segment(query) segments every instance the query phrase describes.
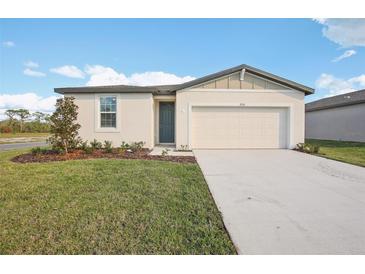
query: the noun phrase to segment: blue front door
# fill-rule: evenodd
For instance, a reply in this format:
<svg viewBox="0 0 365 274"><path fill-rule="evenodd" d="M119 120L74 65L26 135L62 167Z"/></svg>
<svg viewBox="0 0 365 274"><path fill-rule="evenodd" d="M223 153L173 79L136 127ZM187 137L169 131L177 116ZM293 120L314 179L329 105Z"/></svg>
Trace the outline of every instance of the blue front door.
<svg viewBox="0 0 365 274"><path fill-rule="evenodd" d="M159 105L159 142L162 143L174 143L175 141L175 103L173 102L160 102Z"/></svg>

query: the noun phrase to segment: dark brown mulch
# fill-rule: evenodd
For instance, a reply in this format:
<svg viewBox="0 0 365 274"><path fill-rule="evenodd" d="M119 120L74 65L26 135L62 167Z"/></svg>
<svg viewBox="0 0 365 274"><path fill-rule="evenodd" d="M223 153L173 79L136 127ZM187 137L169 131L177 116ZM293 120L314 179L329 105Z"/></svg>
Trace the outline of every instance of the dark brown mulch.
<svg viewBox="0 0 365 274"><path fill-rule="evenodd" d="M72 151L67 154L60 154L54 151L50 150L43 153L35 154L29 153L18 155L10 160L17 163L30 163L43 162L64 161L68 160L89 159L103 158L118 159L132 159L153 160L168 161L182 163L196 163L196 160L194 156L172 156L148 155L149 151L148 149L144 149L138 152L121 152L117 149L113 149L112 153L108 153L103 150L95 150L91 153L86 153L82 150L78 149Z"/></svg>

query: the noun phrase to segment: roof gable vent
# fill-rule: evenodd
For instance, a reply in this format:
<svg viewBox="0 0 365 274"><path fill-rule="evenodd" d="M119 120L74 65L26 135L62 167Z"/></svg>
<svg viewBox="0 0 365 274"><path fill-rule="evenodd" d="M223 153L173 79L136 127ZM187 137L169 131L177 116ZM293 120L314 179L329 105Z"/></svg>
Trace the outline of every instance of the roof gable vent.
<svg viewBox="0 0 365 274"><path fill-rule="evenodd" d="M240 75L240 81L244 81L244 80L246 69L242 69Z"/></svg>

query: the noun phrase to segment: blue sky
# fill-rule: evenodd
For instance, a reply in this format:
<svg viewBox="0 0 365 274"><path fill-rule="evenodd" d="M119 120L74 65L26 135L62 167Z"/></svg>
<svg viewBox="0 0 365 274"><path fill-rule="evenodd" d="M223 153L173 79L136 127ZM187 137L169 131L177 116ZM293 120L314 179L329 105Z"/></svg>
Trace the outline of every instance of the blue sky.
<svg viewBox="0 0 365 274"><path fill-rule="evenodd" d="M351 91L365 87L365 20L337 19L320 20L302 19L175 19L37 19L0 19L0 111L12 107L26 107L36 110L50 111L55 98L53 91L55 87L107 84L135 84L140 85L178 82L182 82L244 63L315 88L317 94L307 97L306 102L324 97Z"/></svg>

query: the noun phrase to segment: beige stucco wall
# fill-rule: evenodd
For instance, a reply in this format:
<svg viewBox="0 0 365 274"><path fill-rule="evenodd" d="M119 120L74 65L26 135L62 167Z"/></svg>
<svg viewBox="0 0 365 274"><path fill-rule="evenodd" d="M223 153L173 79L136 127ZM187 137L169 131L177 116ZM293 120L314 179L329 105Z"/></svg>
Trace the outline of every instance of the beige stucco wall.
<svg viewBox="0 0 365 274"><path fill-rule="evenodd" d="M296 144L304 141L304 93L299 91L291 90L231 90L205 90L201 89L196 89L177 91L176 98L176 145L178 149L182 145L189 145L189 139L191 119L191 107L194 105L204 105L219 106L223 105L238 106L245 104L241 107L258 106L268 106L287 107L290 113L290 117L288 122L290 137L288 143L288 147L293 148Z"/></svg>
<svg viewBox="0 0 365 274"><path fill-rule="evenodd" d="M75 102L79 107L78 121L81 126L79 133L80 137L84 140L92 141L94 139L101 141L108 140L112 141L113 146L120 146L121 142L124 141L129 143L136 141L144 141L147 148L152 148L154 144L154 129L153 125L154 109L153 94L145 93L138 94L134 93L129 94L125 93L120 93L118 94L109 94L117 96L117 129L102 129L98 127L99 123L99 96L104 94L70 94L69 96L75 97Z"/></svg>
<svg viewBox="0 0 365 274"><path fill-rule="evenodd" d="M306 130L305 134L306 138L333 140L356 141L365 142L365 104L356 104L358 105L353 105L329 109L325 109L306 113Z"/></svg>

